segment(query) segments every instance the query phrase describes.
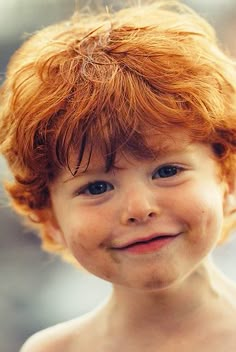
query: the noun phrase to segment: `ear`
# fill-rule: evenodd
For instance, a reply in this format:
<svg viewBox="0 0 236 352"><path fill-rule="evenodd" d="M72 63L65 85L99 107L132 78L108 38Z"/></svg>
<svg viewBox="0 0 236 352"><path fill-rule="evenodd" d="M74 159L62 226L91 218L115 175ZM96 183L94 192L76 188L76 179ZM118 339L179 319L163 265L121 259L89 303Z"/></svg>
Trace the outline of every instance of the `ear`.
<svg viewBox="0 0 236 352"><path fill-rule="evenodd" d="M44 230L51 239L56 243L65 247L66 247L66 244L63 233L61 229L58 221L52 209L48 209L44 212L43 219L44 220L42 223Z"/></svg>
<svg viewBox="0 0 236 352"><path fill-rule="evenodd" d="M227 216L231 215L232 213L236 212L236 178L229 183L227 183L224 196L224 214Z"/></svg>
<svg viewBox="0 0 236 352"><path fill-rule="evenodd" d="M58 244L62 245L62 246L66 247L66 244L63 233L60 228L58 224L53 220L49 219L43 224L44 226L44 228L48 235L50 237Z"/></svg>
<svg viewBox="0 0 236 352"><path fill-rule="evenodd" d="M28 215L28 217L32 223L41 225L46 234L56 243L61 245L66 246L65 240L57 220L52 210L44 209L45 210L40 210L32 212Z"/></svg>
<svg viewBox="0 0 236 352"><path fill-rule="evenodd" d="M225 197L224 208L224 213L227 217L228 216L235 212L236 210L236 199L235 195L231 194L229 194Z"/></svg>

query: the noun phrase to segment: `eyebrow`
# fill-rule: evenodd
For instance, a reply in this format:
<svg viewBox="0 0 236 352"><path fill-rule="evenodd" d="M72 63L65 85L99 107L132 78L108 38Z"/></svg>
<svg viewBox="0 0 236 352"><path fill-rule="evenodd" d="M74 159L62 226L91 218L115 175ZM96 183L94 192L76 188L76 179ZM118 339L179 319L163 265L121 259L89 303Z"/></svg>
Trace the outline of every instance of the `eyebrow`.
<svg viewBox="0 0 236 352"><path fill-rule="evenodd" d="M112 171L116 169L116 170L120 170L124 169L116 166L112 166L110 170L106 171L104 167L93 168L88 170L78 172L80 171L78 170L79 171L75 174L77 175L70 175L72 176L68 178L63 181L62 182L62 183L66 183L70 181L83 176L83 175L87 176L95 174L95 175L98 174L106 173L107 174L111 173Z"/></svg>
<svg viewBox="0 0 236 352"><path fill-rule="evenodd" d="M114 165L107 171L106 172L105 167L98 167L93 168L83 171L79 171L74 176L72 175L68 178L61 182L64 184L77 178L84 176L90 176L95 174L95 175L104 173L109 174L113 171L116 170L123 170L126 168L119 167L115 165ZM185 152L191 152L191 145L188 143L184 144L186 145L179 147L181 148L176 148L176 149L170 146L166 146L165 148L161 148L155 152L158 153L154 159L153 157L153 161L157 160L164 157L165 156L167 157L172 154L179 154ZM150 160L152 159L151 157Z"/></svg>

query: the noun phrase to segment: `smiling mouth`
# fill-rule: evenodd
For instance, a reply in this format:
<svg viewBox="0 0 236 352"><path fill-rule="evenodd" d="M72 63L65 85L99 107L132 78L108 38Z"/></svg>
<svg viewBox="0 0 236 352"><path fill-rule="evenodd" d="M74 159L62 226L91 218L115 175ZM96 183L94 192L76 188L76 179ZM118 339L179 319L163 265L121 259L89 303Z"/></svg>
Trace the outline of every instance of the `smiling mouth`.
<svg viewBox="0 0 236 352"><path fill-rule="evenodd" d="M138 256L156 252L160 250L164 247L169 245L170 244L175 241L175 239L181 234L179 233L175 235L161 235L152 237L148 239L140 239L134 242L126 244L126 245L119 247L113 247L112 249L117 251L121 253L126 253L133 256L134 255L138 255Z"/></svg>
<svg viewBox="0 0 236 352"><path fill-rule="evenodd" d="M131 248L138 245L147 244L154 242L158 240L166 239L174 237L175 236L168 235L170 236L158 236L148 240L141 240L130 244L126 246L122 247L122 249L126 249Z"/></svg>
<svg viewBox="0 0 236 352"><path fill-rule="evenodd" d="M113 249L122 250L124 250L138 246L146 245L151 244L158 241L159 242L165 242L169 240L173 239L179 235L179 233L175 235L163 235L151 236L148 238L142 238L132 242L126 244L122 246L113 247Z"/></svg>

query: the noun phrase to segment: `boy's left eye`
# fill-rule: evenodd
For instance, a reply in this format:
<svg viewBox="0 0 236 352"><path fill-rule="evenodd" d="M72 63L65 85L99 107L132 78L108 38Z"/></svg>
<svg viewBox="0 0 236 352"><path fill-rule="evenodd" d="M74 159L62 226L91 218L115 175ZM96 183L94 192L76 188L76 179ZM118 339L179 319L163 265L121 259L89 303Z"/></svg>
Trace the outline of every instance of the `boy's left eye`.
<svg viewBox="0 0 236 352"><path fill-rule="evenodd" d="M167 165L160 167L155 171L153 175L153 179L156 178L167 178L172 177L179 173L180 172L182 168L174 165Z"/></svg>

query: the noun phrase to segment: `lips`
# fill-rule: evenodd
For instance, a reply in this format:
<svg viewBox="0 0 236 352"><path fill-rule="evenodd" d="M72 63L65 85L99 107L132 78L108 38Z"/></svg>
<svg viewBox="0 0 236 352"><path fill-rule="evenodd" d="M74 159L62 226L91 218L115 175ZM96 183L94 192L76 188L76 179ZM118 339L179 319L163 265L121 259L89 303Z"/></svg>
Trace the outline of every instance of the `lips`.
<svg viewBox="0 0 236 352"><path fill-rule="evenodd" d="M112 247L113 249L117 249L119 250L131 248L133 246L150 243L158 239L160 240L162 239L166 239L178 236L180 234L153 234L153 235L146 237L140 238L133 240L129 241L124 244Z"/></svg>

